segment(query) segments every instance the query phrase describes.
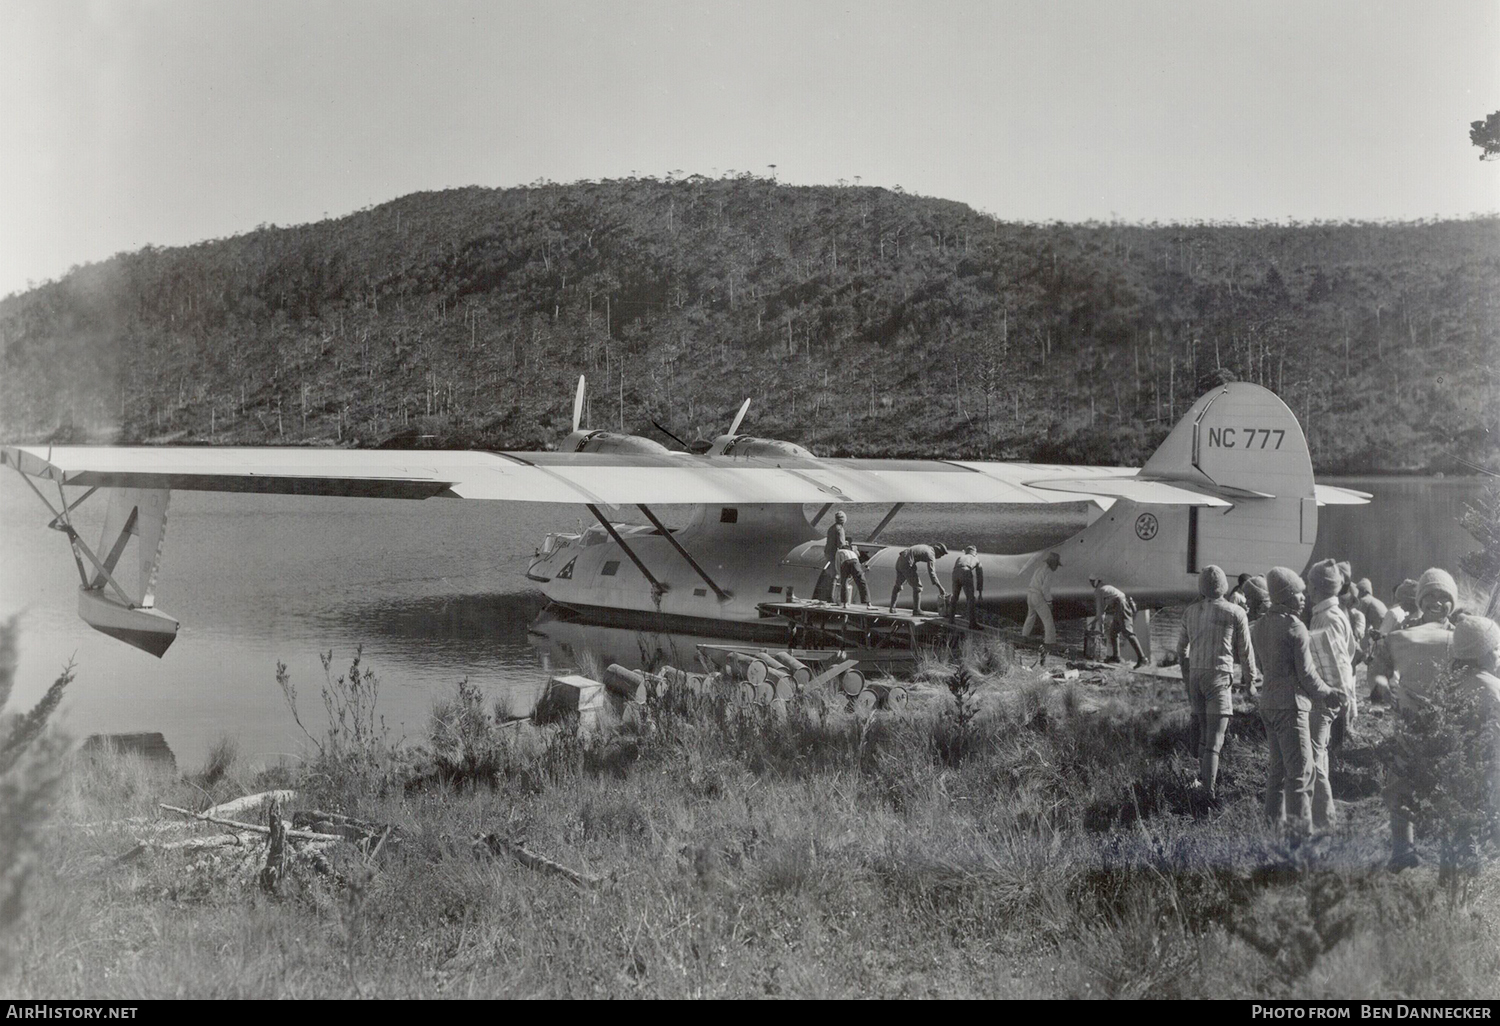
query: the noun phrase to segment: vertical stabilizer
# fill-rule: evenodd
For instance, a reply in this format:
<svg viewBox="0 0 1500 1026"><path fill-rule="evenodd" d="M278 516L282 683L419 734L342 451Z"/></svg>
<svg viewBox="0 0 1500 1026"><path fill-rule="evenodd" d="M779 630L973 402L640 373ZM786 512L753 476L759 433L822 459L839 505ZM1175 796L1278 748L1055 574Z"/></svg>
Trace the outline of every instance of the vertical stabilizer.
<svg viewBox="0 0 1500 1026"><path fill-rule="evenodd" d="M1209 564L1217 564L1232 576L1240 572L1261 573L1278 564L1301 570L1310 557L1317 530L1317 506L1312 466L1305 436L1294 414L1274 392L1249 382L1232 382L1201 397L1142 468L1139 476L1194 484L1236 504L1228 510L1204 509L1187 511L1183 572L1192 573Z"/></svg>

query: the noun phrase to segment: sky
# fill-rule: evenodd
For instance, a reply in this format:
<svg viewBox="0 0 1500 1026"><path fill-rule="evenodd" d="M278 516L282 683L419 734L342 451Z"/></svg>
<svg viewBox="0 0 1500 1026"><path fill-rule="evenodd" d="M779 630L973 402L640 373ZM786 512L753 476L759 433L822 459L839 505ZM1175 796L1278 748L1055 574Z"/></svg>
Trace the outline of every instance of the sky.
<svg viewBox="0 0 1500 1026"><path fill-rule="evenodd" d="M750 170L792 184L867 183L956 200L1007 220L1415 219L1500 211L1500 162L1480 162L1467 125L1500 107L1500 0L1238 0L996 0L844 3L803 0L383 2L379 0L150 0L0 0L0 296L63 274L71 266L147 245L175 245L343 214L418 190Z"/></svg>

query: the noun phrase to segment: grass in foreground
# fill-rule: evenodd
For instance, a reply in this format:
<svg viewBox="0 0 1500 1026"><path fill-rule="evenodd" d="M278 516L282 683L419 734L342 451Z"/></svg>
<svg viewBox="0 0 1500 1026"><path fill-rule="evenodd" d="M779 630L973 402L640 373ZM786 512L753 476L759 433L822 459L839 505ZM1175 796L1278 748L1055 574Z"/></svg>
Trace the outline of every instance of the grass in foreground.
<svg viewBox="0 0 1500 1026"><path fill-rule="evenodd" d="M763 709L737 710L673 692L646 727L619 726L594 738L500 726L475 693L462 692L435 710L430 747L420 754L332 748L293 779L237 772L224 745L203 773L172 779L124 756L74 762L20 928L7 942L6 986L13 995L163 996L984 997L1494 997L1500 972L1496 871L1484 872L1474 902L1450 908L1431 868L1390 875L1372 719L1337 759L1343 818L1335 834L1293 853L1259 819L1265 739L1254 715L1236 716L1225 751L1221 803L1210 808L1187 787L1195 761L1185 749L1186 713L1175 688L1159 682L1056 686L1011 665L1005 652L970 653L970 686L961 702L951 694L952 664L925 664L926 689L907 716L862 721L814 695L797 700L784 723ZM263 847L190 856L164 851L115 862L160 823L157 802L201 807L257 788L297 786L298 803L399 825L406 838L368 866L352 855L333 860L331 875L300 866L273 897L255 886ZM498 832L608 882L587 890L509 862L475 859L469 844L477 832Z"/></svg>

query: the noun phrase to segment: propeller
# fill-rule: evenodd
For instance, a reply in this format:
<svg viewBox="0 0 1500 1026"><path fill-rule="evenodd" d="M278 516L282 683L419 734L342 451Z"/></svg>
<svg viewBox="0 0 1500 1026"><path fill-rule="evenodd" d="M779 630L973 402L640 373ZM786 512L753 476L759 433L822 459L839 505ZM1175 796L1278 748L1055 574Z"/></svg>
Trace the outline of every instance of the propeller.
<svg viewBox="0 0 1500 1026"><path fill-rule="evenodd" d="M574 401L572 420L572 432L579 432L585 397L585 375L580 375Z"/></svg>
<svg viewBox="0 0 1500 1026"><path fill-rule="evenodd" d="M751 399L747 397L734 418L727 433L731 437L736 435L751 403Z"/></svg>

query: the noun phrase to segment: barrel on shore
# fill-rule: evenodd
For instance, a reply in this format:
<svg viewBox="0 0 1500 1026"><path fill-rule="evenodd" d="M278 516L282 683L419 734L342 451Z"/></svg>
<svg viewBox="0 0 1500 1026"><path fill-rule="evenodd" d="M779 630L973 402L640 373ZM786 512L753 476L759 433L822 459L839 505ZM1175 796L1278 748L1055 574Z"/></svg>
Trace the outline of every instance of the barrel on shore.
<svg viewBox="0 0 1500 1026"><path fill-rule="evenodd" d="M609 691L637 704L644 704L647 700L648 694L647 681L643 674L616 664L611 664L605 669L603 683Z"/></svg>
<svg viewBox="0 0 1500 1026"><path fill-rule="evenodd" d="M765 664L759 660L743 653L736 652L729 655L729 664L737 675L753 685L758 685L765 682L767 674Z"/></svg>
<svg viewBox="0 0 1500 1026"><path fill-rule="evenodd" d="M812 669L786 651L771 652L771 657L781 664L793 678L798 688L806 687L813 677Z"/></svg>
<svg viewBox="0 0 1500 1026"><path fill-rule="evenodd" d="M905 688L897 684L870 682L866 687L877 696L880 708L892 711L902 711L906 708L908 696Z"/></svg>
<svg viewBox="0 0 1500 1026"><path fill-rule="evenodd" d="M755 700L755 687L746 681L730 679L726 677L722 677L717 680L712 692L722 697L730 704L743 706L753 704Z"/></svg>
<svg viewBox="0 0 1500 1026"><path fill-rule="evenodd" d="M868 715L874 712L879 704L879 698L873 690L865 689L852 698L852 705L855 712L860 715Z"/></svg>
<svg viewBox="0 0 1500 1026"><path fill-rule="evenodd" d="M839 679L839 685L843 692L851 697L855 697L861 694L866 686L864 676L858 669L849 669L842 674Z"/></svg>

